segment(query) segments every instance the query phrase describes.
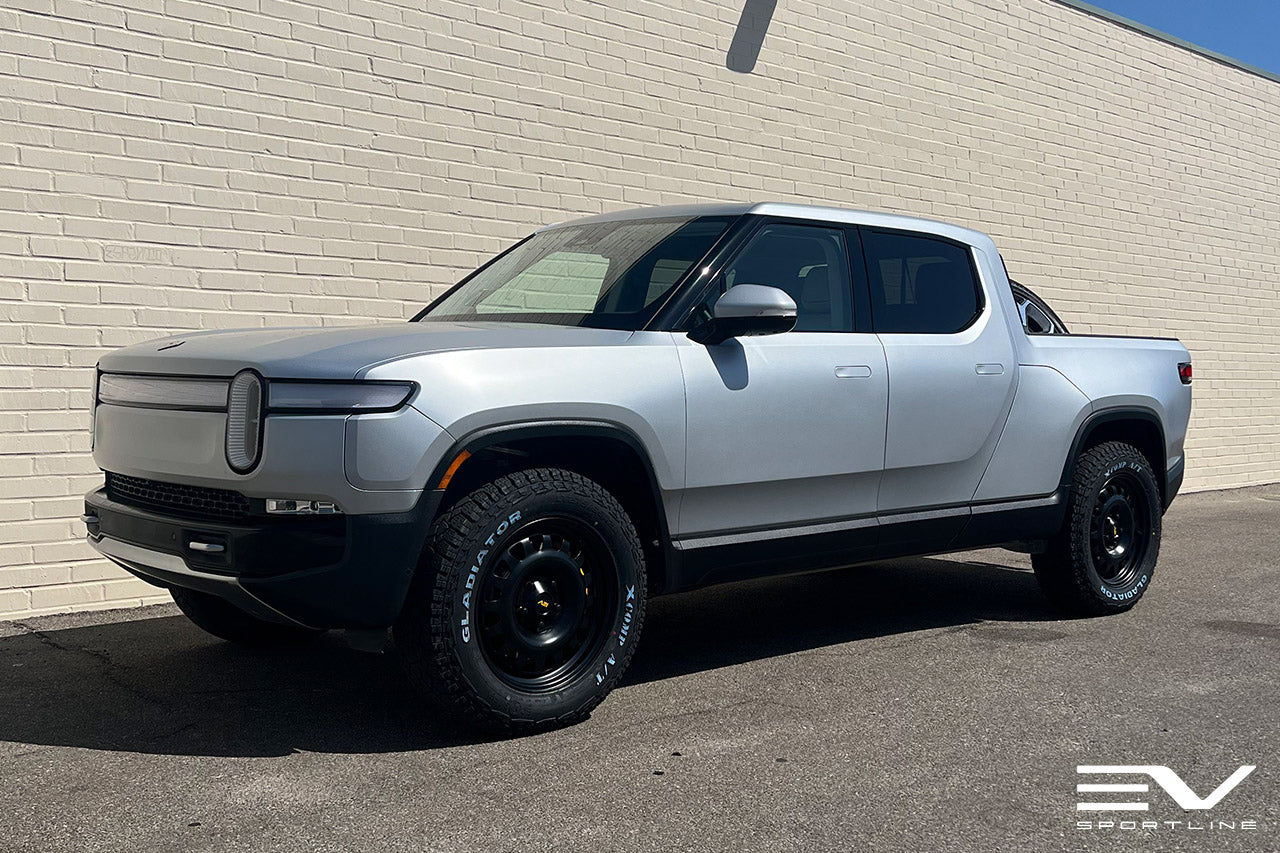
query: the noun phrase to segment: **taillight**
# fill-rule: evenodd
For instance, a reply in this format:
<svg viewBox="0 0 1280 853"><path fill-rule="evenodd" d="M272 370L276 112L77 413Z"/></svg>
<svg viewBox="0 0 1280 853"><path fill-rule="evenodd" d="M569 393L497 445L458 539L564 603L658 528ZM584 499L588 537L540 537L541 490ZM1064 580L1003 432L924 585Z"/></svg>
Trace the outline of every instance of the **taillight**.
<svg viewBox="0 0 1280 853"><path fill-rule="evenodd" d="M1193 377L1192 365L1189 361L1185 363L1179 363L1178 367L1178 371L1182 384L1188 385L1192 383L1192 375Z"/></svg>

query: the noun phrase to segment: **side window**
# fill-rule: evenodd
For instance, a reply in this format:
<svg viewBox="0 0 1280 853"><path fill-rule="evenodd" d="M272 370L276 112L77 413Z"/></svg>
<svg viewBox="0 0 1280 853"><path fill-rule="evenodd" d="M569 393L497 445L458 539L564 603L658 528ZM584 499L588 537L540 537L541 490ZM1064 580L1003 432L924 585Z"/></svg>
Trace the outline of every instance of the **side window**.
<svg viewBox="0 0 1280 853"><path fill-rule="evenodd" d="M880 333L919 333L948 334L961 330L971 322L979 310L978 288L969 251L956 244L923 236L863 230L862 237L869 278L874 330Z"/></svg>
<svg viewBox="0 0 1280 853"><path fill-rule="evenodd" d="M853 330L852 291L843 231L839 229L803 225L769 224L756 234L724 271L721 291L712 294L711 303L725 290L739 284L756 284L777 287L787 292L797 304L797 324L794 331L830 331L849 332Z"/></svg>

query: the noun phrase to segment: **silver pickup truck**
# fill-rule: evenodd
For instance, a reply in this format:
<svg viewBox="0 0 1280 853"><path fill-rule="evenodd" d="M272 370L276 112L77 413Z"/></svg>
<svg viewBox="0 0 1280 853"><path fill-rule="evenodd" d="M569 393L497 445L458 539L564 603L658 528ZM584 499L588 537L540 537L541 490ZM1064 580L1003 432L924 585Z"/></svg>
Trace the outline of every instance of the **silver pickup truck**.
<svg viewBox="0 0 1280 853"><path fill-rule="evenodd" d="M1029 550L1037 577L1052 602L1075 614L1111 614L1132 607L1150 585L1160 544L1162 515L1181 485L1191 397L1190 356L1176 340L1071 335L1049 307L1008 276L993 241L972 230L913 218L788 204L643 208L542 228L480 268L404 324L198 332L125 348L102 357L95 391L94 456L106 483L86 496L89 543L126 570L165 588L195 624L227 640L258 644L295 641L329 628L392 634L410 677L428 697L470 720L516 731L583 719L618 681L637 645L647 597L752 577L993 545Z"/></svg>

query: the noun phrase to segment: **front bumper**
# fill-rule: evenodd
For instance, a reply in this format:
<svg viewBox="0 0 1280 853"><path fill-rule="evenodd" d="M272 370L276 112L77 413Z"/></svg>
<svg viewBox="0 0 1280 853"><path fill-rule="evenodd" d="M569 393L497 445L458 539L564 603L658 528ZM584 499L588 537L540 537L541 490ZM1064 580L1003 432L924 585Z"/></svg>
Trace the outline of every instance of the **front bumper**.
<svg viewBox="0 0 1280 853"><path fill-rule="evenodd" d="M214 594L263 619L315 628L383 629L396 619L406 595L431 521L443 492L426 491L409 512L319 517L258 517L235 523L177 518L113 501L101 487L85 496L85 515L89 543L108 558L144 580L163 587L181 587Z"/></svg>

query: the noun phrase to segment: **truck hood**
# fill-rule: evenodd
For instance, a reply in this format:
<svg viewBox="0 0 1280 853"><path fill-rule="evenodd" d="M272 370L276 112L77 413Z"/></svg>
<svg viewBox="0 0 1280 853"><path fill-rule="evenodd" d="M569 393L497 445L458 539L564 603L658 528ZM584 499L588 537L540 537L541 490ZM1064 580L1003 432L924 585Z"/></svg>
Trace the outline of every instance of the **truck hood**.
<svg viewBox="0 0 1280 853"><path fill-rule="evenodd" d="M372 366L405 357L443 351L471 349L574 347L624 343L633 333L627 331L544 325L468 322L394 323L322 328L305 327L193 332L133 345L107 354L98 362L102 371L200 376L229 376L250 367L271 378L347 379Z"/></svg>

